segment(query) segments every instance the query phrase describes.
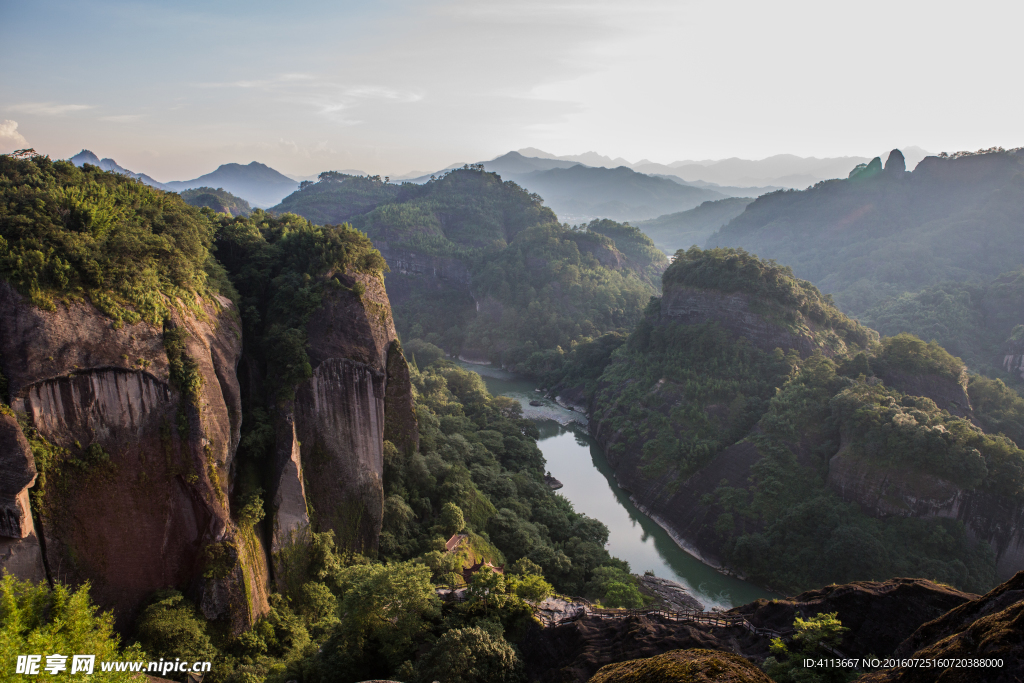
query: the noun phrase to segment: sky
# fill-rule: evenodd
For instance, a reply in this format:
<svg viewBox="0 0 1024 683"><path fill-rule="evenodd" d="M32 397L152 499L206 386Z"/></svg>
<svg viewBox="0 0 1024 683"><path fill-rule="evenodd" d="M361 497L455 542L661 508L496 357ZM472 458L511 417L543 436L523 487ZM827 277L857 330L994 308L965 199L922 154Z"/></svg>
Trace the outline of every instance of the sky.
<svg viewBox="0 0 1024 683"><path fill-rule="evenodd" d="M162 181L193 178L226 163L258 161L299 177L347 168L393 176L493 158L510 150L533 146L558 155L595 151L612 157L668 163L683 159L760 158L783 152L803 156L875 156L895 147L916 145L935 152L1024 146L1024 91L1017 87L1024 2L873 0L853 2L734 0L539 1L463 0L280 2L217 0L190 2L0 0L0 153L29 146L54 158L67 158L84 148Z"/></svg>

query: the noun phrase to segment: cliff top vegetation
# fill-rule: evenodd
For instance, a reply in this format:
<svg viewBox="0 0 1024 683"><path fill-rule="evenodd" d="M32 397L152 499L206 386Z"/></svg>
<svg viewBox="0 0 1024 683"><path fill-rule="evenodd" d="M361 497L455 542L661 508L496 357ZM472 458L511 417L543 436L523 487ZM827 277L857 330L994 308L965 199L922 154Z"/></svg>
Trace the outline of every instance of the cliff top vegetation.
<svg viewBox="0 0 1024 683"><path fill-rule="evenodd" d="M89 165L79 168L66 161L53 162L43 156L19 159L0 155L0 274L37 305L52 310L56 299L87 299L118 324L143 320L156 325L168 316L174 301L190 306L197 297L219 292L226 281L210 252L214 225L200 210L186 204L179 196L148 187L139 181Z"/></svg>
<svg viewBox="0 0 1024 683"><path fill-rule="evenodd" d="M252 208L247 201L221 188L200 187L181 191L180 195L187 204L200 208L205 207L212 209L215 213L224 213L230 216L247 216L252 212Z"/></svg>
<svg viewBox="0 0 1024 683"><path fill-rule="evenodd" d="M873 333L839 311L829 295L823 295L813 284L795 277L790 267L782 266L771 260L763 260L743 249L721 248L702 250L697 247L677 251L674 261L662 276L663 287L684 286L716 290L727 293L742 292L750 295L759 303L799 312L818 325L829 327L845 340L863 347L872 341Z"/></svg>

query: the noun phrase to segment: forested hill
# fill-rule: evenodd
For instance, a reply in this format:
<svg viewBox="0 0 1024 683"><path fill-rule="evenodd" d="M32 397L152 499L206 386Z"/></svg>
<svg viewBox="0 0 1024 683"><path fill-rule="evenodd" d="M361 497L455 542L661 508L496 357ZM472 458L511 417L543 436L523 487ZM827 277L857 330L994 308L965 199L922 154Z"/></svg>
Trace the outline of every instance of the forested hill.
<svg viewBox="0 0 1024 683"><path fill-rule="evenodd" d="M638 227L655 242L658 247L670 254L680 249L686 249L691 246L703 244L711 234L742 213L753 200L745 197L729 197L724 199L706 201L694 208L684 211L663 215L652 219L639 222Z"/></svg>
<svg viewBox="0 0 1024 683"><path fill-rule="evenodd" d="M1024 219L1024 150L996 150L926 158L911 172L906 171L902 154L894 149L883 168L879 158L856 168L849 178L821 182L804 191L780 191L757 198L744 212L707 239L707 246L740 247L791 266L796 274L835 296L836 302L847 312L857 316L885 299L950 280L985 283L998 274L1017 269L1024 260L1024 243L1018 237Z"/></svg>
<svg viewBox="0 0 1024 683"><path fill-rule="evenodd" d="M230 216L247 216L252 212L252 208L247 201L221 188L200 187L180 192L181 197L186 203L200 208L204 207L212 209L215 213L224 213Z"/></svg>
<svg viewBox="0 0 1024 683"><path fill-rule="evenodd" d="M671 180L643 174L623 166L612 169L576 165L568 168L555 168L511 176L517 183L543 196L547 204L564 220L575 222L596 217L633 221L652 218L665 214L690 209L705 201L723 198L723 194L712 190L681 184Z"/></svg>
<svg viewBox="0 0 1024 683"><path fill-rule="evenodd" d="M306 181L301 182L298 188L270 210L275 214L294 213L319 224L338 224L373 209L380 204L395 199L406 186L387 183L378 176L357 176L330 171L319 174L318 182Z"/></svg>
<svg viewBox="0 0 1024 683"><path fill-rule="evenodd" d="M728 565L756 581L784 591L851 580L925 575L973 591L983 591L1018 570L1024 553L1018 534L1024 521L1024 401L999 381L966 374L963 363L940 347L908 335L882 338L842 314L811 284L794 278L792 271L737 249L679 251L664 277L664 297L652 301L643 320L627 338L610 335L576 347L545 380L564 399L589 408L591 432L603 446L620 485L708 563Z"/></svg>
<svg viewBox="0 0 1024 683"><path fill-rule="evenodd" d="M347 221L368 235L390 264L387 285L399 331L412 349L429 344L465 358L500 361L508 365L522 364L535 352L564 349L611 330L627 330L638 321L650 296L655 293L668 260L638 228L607 219L575 227L563 226L539 196L476 165L466 165L421 184L390 184L386 179L324 173L317 183L306 183L276 208L328 223Z"/></svg>

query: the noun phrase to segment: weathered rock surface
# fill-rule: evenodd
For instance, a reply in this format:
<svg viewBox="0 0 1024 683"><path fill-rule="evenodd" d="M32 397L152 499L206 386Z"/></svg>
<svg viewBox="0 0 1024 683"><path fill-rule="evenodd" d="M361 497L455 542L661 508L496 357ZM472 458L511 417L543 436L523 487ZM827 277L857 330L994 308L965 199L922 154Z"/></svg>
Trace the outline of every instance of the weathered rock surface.
<svg viewBox="0 0 1024 683"><path fill-rule="evenodd" d="M1024 505L1018 500L983 490L965 490L948 481L927 473L889 466L852 455L849 449L843 446L829 461L828 485L845 500L858 503L864 512L876 517L899 516L926 518L953 518L962 521L970 538L983 540L991 546L995 555L997 576L1002 580L1010 578L1024 566Z"/></svg>
<svg viewBox="0 0 1024 683"><path fill-rule="evenodd" d="M736 655L707 649L673 650L657 656L613 664L605 665L590 679L590 683L647 683L655 681L659 683L696 683L704 681L714 681L718 683L772 683L772 679L752 663Z"/></svg>
<svg viewBox="0 0 1024 683"><path fill-rule="evenodd" d="M981 597L960 605L941 616L922 625L899 645L895 652L895 657L935 660L964 659L1002 660L1002 666L982 667L946 667L924 668L900 667L869 673L858 680L867 683L929 683L937 681L950 681L1008 683L1024 680L1024 572L1020 572L1010 580Z"/></svg>
<svg viewBox="0 0 1024 683"><path fill-rule="evenodd" d="M27 497L28 490L35 482L37 475L33 456L27 441L14 417L0 413L0 536L18 539L25 538L34 529Z"/></svg>
<svg viewBox="0 0 1024 683"><path fill-rule="evenodd" d="M682 585L677 582L655 576L637 575L641 592L654 596L659 603L654 606L673 611L694 610L704 611L704 605L690 594Z"/></svg>
<svg viewBox="0 0 1024 683"><path fill-rule="evenodd" d="M779 632L791 631L796 617L809 618L824 612L837 612L841 622L849 629L838 649L849 657L885 656L906 656L907 643L927 632L932 638L954 627L952 614L968 622L1022 598L1012 592L1021 586L1010 583L998 600L990 600L987 608L979 605L995 591L979 601L976 596L922 579L894 579L883 582L861 582L829 586L783 600L760 600L731 610L727 613L741 615L755 626ZM557 626L532 631L520 646L530 681L587 681L606 665L652 657L675 650L698 648L737 655L757 666L770 654L770 638L756 635L739 626L726 628L670 621L660 616L649 615L611 620L591 616ZM942 625L929 631L929 623Z"/></svg>
<svg viewBox="0 0 1024 683"><path fill-rule="evenodd" d="M586 612L586 604L563 599L555 596L550 596L536 606L535 615L546 627L552 625L582 617Z"/></svg>
<svg viewBox="0 0 1024 683"><path fill-rule="evenodd" d="M21 580L43 581L46 577L41 549L30 510L28 489L35 483L37 475L33 455L15 417L0 413L0 567Z"/></svg>
<svg viewBox="0 0 1024 683"><path fill-rule="evenodd" d="M831 585L782 600L761 600L733 609L728 613L741 614L755 626L781 632L791 631L796 617L807 619L821 613L836 612L843 625L849 629L838 648L844 655L861 658L874 654L879 657L891 656L905 639L923 624L978 597L928 580L898 578L882 582L863 581L840 585Z"/></svg>
<svg viewBox="0 0 1024 683"><path fill-rule="evenodd" d="M743 628L713 628L669 621L659 616L650 615L607 620L591 616L558 626L532 631L519 646L525 663L528 680L544 683L586 682L605 665L659 655L674 650L699 648L742 654L748 650L767 649L767 641L751 634Z"/></svg>
<svg viewBox="0 0 1024 683"><path fill-rule="evenodd" d="M812 322L796 311L796 321L784 324L780 321L776 321L756 310L750 295L743 293L729 293L683 286L666 287L661 303L660 321L674 321L694 325L710 322L717 322L734 334L746 338L757 347L769 352L777 348L798 350L804 357L820 350L825 355L830 357L845 350L845 344L833 332L821 330Z"/></svg>
<svg viewBox="0 0 1024 683"><path fill-rule="evenodd" d="M967 391L969 377L965 365L958 378L954 379L932 374L916 374L897 369L880 372L879 376L885 384L911 396L921 396L929 398L935 402L938 407L960 417L973 418L973 411Z"/></svg>
<svg viewBox="0 0 1024 683"><path fill-rule="evenodd" d="M383 445L386 438L404 451L417 448L418 430L412 404L412 390L407 367L396 337L389 301L382 282L376 277L360 275L339 277L351 289L359 281L365 289L361 297L352 289L327 291L321 308L307 324L308 350L313 376L299 385L294 398L278 415L277 471L275 488L272 550L276 563L278 584L285 580L288 548L303 542L309 531L333 531L340 548L370 553L376 552L383 514Z"/></svg>
<svg viewBox="0 0 1024 683"><path fill-rule="evenodd" d="M175 314L170 325L186 329L186 349L203 380L195 406L171 384L163 330L144 323L117 328L90 305L81 302L63 303L50 313L31 306L6 283L0 281L0 361L9 384L12 407L27 413L34 428L61 452L50 464L39 517L51 578L69 583L92 582L92 598L100 605L114 610L119 628L125 628L148 595L158 589L173 587L186 590L199 600L209 617L226 619L237 632L266 611L267 573L262 552L242 552L241 561L215 578L203 578L209 546L245 547L231 519L229 504L231 462L238 444L241 410L235 367L241 351L241 333L228 300L204 302L202 316Z"/></svg>

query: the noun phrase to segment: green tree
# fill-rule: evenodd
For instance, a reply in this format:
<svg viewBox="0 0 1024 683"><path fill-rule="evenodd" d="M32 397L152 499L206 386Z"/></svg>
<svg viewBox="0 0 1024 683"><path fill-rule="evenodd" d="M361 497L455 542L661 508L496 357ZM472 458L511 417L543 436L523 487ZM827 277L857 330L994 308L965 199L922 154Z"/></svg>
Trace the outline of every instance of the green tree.
<svg viewBox="0 0 1024 683"><path fill-rule="evenodd" d="M14 674L18 655L36 654L40 655L59 654L68 655L67 671L58 676L68 676L71 670L71 654L95 654L96 660L92 681L126 682L133 680L136 675L126 672L100 672L99 661L147 661L146 655L137 644L121 649L119 636L113 631L113 616L110 612L102 613L90 601L88 583L73 591L60 583L52 590L44 583L34 584L28 581L20 581L5 572L0 583L0 659L3 663L0 680L7 681L25 680L24 676ZM39 678L49 677L43 670L46 660L42 659Z"/></svg>
<svg viewBox="0 0 1024 683"><path fill-rule="evenodd" d="M617 581L609 583L602 602L606 607L636 609L643 607L643 599L637 587L631 583L625 583Z"/></svg>
<svg viewBox="0 0 1024 683"><path fill-rule="evenodd" d="M514 576L508 578L507 583L516 595L525 600L535 603L541 602L553 593L553 587L542 576L534 574L530 574L523 576Z"/></svg>
<svg viewBox="0 0 1024 683"><path fill-rule="evenodd" d="M446 537L449 537L463 530L465 526L465 521L463 511L455 504L451 502L446 502L442 508L440 515L439 522Z"/></svg>
<svg viewBox="0 0 1024 683"><path fill-rule="evenodd" d="M193 605L178 591L166 591L156 595L154 599L142 612L136 622L136 636L141 646L152 657L174 658L178 657L196 660L212 661L218 653L206 630L206 621L202 619Z"/></svg>
<svg viewBox="0 0 1024 683"><path fill-rule="evenodd" d="M427 628L427 621L439 613L439 602L430 579L431 571L425 565L413 562L401 562L386 565L376 564L350 566L341 571L338 582L341 596L339 607L342 621L342 636L347 647L360 651L366 650L371 644L383 655L393 670L406 660Z"/></svg>
<svg viewBox="0 0 1024 683"><path fill-rule="evenodd" d="M501 637L493 635L478 627L448 630L417 665L417 680L422 683L511 683L522 680L521 665L514 649Z"/></svg>
<svg viewBox="0 0 1024 683"><path fill-rule="evenodd" d="M765 660L763 668L776 683L845 683L853 679L854 673L848 669L826 668L805 668L803 662L804 658L834 657L830 650L835 648L841 643L843 636L849 629L843 626L838 618L838 613L821 613L807 620L797 616L794 622L793 651L779 638L773 639L770 647L772 655Z"/></svg>

